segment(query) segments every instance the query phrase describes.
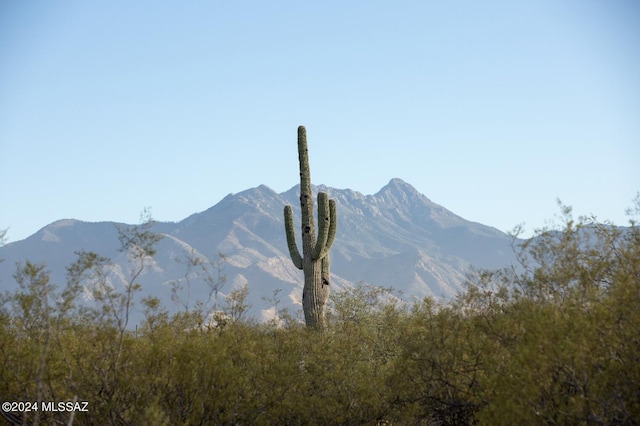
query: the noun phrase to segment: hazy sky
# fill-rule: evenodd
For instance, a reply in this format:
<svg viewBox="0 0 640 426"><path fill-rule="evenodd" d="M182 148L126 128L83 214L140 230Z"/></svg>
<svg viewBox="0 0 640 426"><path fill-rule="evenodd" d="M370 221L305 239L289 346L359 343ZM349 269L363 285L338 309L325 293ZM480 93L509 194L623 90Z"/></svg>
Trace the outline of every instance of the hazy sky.
<svg viewBox="0 0 640 426"><path fill-rule="evenodd" d="M57 219L108 220L137 223L142 209L149 205L156 220L175 221L214 205L226 195L264 184L281 193L298 183L296 127L303 123L308 129L312 182L372 194L397 176L431 199L465 218L507 231L523 221L529 232L557 215L556 197L574 207L575 214L591 214L626 225L626 211L640 187L640 2L631 0L441 1L36 1L0 0L0 229L8 228L8 241L23 239Z"/></svg>

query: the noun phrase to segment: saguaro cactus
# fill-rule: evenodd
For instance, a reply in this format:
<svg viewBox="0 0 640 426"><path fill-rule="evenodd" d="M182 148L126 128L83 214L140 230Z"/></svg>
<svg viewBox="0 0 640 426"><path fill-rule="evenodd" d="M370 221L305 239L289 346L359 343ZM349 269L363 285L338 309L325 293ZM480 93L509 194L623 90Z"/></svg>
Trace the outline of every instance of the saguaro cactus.
<svg viewBox="0 0 640 426"><path fill-rule="evenodd" d="M336 204L334 199L329 200L327 194L323 192L318 194L318 218L319 224L317 238L314 223L313 201L305 126L298 126L298 147L300 170L300 200L302 225L301 230L303 250L301 255L298 249L295 237L292 210L290 205L285 206L284 211L285 227L288 246L291 258L295 266L304 271L303 308L306 325L312 327L322 329L325 325L325 308L329 297L330 287L330 269L329 252L335 237L337 227Z"/></svg>

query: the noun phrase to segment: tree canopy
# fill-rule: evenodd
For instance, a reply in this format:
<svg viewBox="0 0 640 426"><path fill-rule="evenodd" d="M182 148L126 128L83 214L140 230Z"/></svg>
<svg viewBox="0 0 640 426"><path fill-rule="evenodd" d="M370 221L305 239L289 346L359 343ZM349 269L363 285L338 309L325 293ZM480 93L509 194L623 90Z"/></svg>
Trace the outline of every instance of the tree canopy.
<svg viewBox="0 0 640 426"><path fill-rule="evenodd" d="M94 253L80 253L77 262L70 266L64 287L51 283L45 265L27 262L17 266L18 291L2 294L0 316L0 393L4 401L86 401L88 412L50 411L2 412L9 422L38 424L117 425L290 424L567 424L639 424L640 414L640 231L634 222L624 229L589 218L573 219L570 208L562 207L562 224L539 232L517 248L521 264L498 271L470 271L466 290L447 303L428 299L403 302L393 291L363 284L333 296L324 332L305 328L292 312L279 312L279 320L262 325L242 315L247 288L236 291L226 307L212 312L196 302L172 317L158 300L137 301L147 319L134 330L126 327L127 311L134 308L136 274L156 242L148 228L139 228L123 237L123 246L133 255L131 280L123 292L107 286L102 275L108 260ZM95 304L79 303L89 288ZM203 312L214 314L216 320L203 323ZM181 289L176 287L176 299L182 303Z"/></svg>

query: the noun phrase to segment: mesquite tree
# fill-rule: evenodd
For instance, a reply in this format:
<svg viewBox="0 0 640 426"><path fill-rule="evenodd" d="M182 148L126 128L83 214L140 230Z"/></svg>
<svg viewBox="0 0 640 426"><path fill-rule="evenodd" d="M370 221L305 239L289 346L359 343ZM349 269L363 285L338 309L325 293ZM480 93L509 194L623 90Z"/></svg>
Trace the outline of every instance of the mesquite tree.
<svg viewBox="0 0 640 426"><path fill-rule="evenodd" d="M304 271L303 309L307 326L322 329L325 324L325 308L328 300L330 289L330 269L329 252L334 240L337 226L336 205L335 200L329 200L327 194L323 192L318 193L318 220L319 224L317 237L315 229L312 192L305 126L298 126L298 147L300 170L300 192L302 247L302 256L296 243L294 230L292 210L290 205L285 206L284 211L285 227L288 246L291 258L295 266Z"/></svg>

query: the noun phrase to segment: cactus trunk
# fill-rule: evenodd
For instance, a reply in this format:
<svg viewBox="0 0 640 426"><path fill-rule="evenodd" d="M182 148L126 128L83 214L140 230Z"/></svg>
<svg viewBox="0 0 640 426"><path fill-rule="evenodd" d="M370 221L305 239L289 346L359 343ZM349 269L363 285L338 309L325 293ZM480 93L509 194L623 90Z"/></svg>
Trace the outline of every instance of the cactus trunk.
<svg viewBox="0 0 640 426"><path fill-rule="evenodd" d="M322 192L318 194L318 219L319 223L317 237L315 228L308 152L305 128L301 125L298 129L298 147L300 170L300 192L302 249L302 255L299 251L296 242L291 205L286 205L284 211L286 236L291 259L296 267L304 271L303 309L307 326L322 329L325 325L325 310L330 290L330 270L329 251L333 243L337 227L336 205L334 200L329 200L327 194Z"/></svg>

